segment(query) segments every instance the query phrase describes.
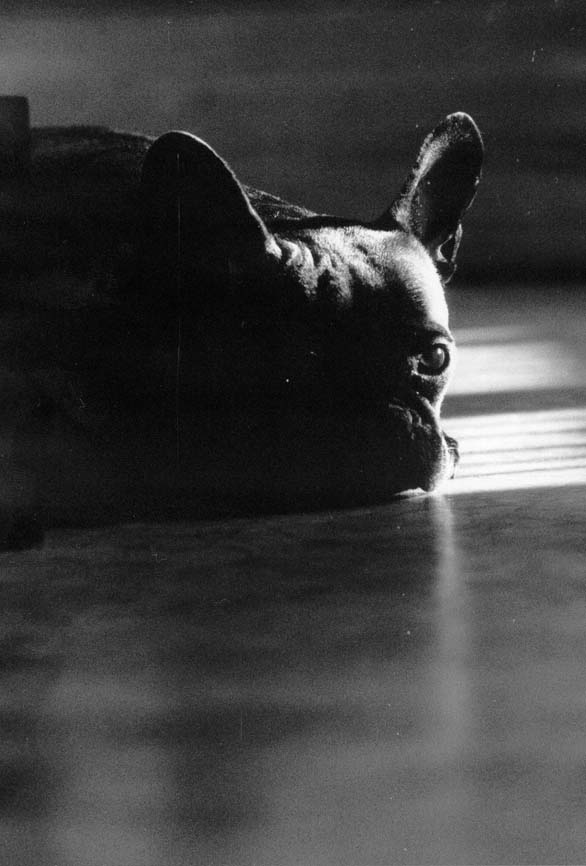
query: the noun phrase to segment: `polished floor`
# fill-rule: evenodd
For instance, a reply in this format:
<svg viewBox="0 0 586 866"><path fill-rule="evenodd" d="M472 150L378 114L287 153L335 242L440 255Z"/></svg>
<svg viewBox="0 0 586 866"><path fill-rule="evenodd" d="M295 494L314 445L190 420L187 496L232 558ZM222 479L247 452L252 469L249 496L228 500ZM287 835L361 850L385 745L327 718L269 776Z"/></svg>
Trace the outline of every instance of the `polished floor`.
<svg viewBox="0 0 586 866"><path fill-rule="evenodd" d="M187 525L133 525L109 529L51 532L43 550L0 555L0 862L13 866L382 866L386 864L577 864L586 862L586 471L586 304L582 289L453 290L453 323L461 345L459 373L445 406L446 430L461 439L463 458L459 475L440 495L406 497L375 509Z"/></svg>

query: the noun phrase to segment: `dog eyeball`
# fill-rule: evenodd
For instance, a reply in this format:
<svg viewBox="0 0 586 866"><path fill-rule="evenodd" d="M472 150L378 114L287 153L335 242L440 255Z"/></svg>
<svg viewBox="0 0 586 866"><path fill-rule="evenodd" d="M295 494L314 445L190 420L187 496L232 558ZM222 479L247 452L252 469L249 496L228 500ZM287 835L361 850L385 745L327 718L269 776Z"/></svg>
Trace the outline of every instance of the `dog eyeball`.
<svg viewBox="0 0 586 866"><path fill-rule="evenodd" d="M447 368L450 362L450 357L448 347L442 343L435 343L419 356L418 363L418 372L423 375L439 375Z"/></svg>

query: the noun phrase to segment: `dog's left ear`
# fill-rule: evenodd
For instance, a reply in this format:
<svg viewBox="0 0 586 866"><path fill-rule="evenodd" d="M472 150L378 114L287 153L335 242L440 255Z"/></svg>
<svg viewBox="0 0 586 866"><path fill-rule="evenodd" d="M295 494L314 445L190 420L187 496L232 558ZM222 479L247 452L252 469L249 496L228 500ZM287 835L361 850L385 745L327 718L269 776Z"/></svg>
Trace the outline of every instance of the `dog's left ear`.
<svg viewBox="0 0 586 866"><path fill-rule="evenodd" d="M398 198L374 225L379 228L390 228L396 224L417 237L427 249L445 281L451 277L455 269L455 260L462 233L461 223L462 217L474 198L480 178L484 148L480 132L471 117L464 113L454 113L445 118L424 141L417 160Z"/></svg>

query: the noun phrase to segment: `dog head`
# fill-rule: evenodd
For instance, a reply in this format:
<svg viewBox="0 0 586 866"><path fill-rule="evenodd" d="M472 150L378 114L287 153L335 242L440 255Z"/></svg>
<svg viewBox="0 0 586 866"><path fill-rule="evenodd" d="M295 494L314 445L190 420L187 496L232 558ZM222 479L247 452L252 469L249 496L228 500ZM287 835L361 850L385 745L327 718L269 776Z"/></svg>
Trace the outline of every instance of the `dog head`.
<svg viewBox="0 0 586 866"><path fill-rule="evenodd" d="M182 364L178 374L185 398L219 413L240 410L280 419L276 435L282 448L288 437L301 437L309 450L317 446L318 460L339 467L346 491L352 487L351 474L377 481L382 472L387 493L410 487L432 488L453 469L454 448L440 431L438 415L456 355L443 288L454 272L463 215L473 200L480 177L483 149L479 131L469 116L459 113L448 116L427 138L399 196L379 219L366 223L318 215L242 185L227 164L203 141L185 132L170 132L155 141L145 159L142 176L145 195L145 241L143 251L142 303L155 319L181 323Z"/></svg>

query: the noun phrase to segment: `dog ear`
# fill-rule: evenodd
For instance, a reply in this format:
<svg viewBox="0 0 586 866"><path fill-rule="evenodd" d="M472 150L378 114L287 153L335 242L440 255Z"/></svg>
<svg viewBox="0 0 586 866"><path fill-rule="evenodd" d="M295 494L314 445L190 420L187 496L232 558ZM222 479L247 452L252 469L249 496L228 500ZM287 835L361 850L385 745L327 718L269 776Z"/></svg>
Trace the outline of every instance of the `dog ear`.
<svg viewBox="0 0 586 866"><path fill-rule="evenodd" d="M417 160L398 198L374 225L379 228L390 228L397 225L415 235L429 251L441 275L448 280L455 270L455 259L462 233L461 223L462 217L474 198L480 178L484 148L479 130L471 117L464 113L454 113L445 118L424 141Z"/></svg>
<svg viewBox="0 0 586 866"><path fill-rule="evenodd" d="M12 96L0 96L0 180L21 178L26 175L30 166L30 125L28 100L24 97Z"/></svg>
<svg viewBox="0 0 586 866"><path fill-rule="evenodd" d="M202 259L211 248L225 247L231 262L258 264L261 259L281 257L279 248L260 217L253 208L245 191L230 168L212 148L199 138L187 132L173 131L163 135L152 144L145 158L142 171L142 184L146 197L147 219L151 225L151 236L155 243L183 244L185 255Z"/></svg>

